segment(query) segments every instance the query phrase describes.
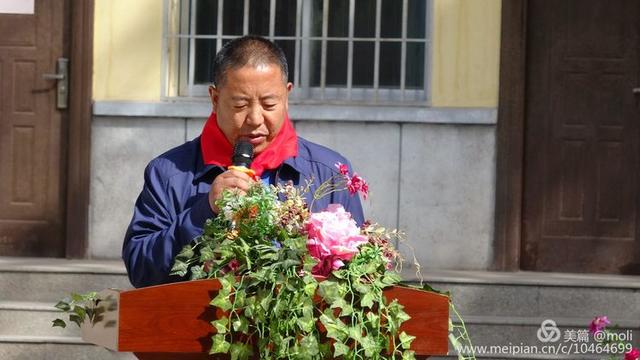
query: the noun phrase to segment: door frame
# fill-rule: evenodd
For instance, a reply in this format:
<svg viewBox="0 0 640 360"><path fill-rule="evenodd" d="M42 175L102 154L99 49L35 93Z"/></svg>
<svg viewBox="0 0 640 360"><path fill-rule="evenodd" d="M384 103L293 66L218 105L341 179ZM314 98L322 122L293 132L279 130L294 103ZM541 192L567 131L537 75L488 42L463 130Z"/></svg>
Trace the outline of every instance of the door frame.
<svg viewBox="0 0 640 360"><path fill-rule="evenodd" d="M523 216L524 165L526 86L526 58L527 0L502 0L501 33L498 118L496 132L496 193L495 216L495 254L492 269L504 271L520 271Z"/></svg>
<svg viewBox="0 0 640 360"><path fill-rule="evenodd" d="M66 197L65 226L64 236L66 240L66 246L65 253L67 258L85 258L88 245L89 205L92 107L93 30L94 16L94 0L69 0L64 27L69 46L67 50L70 59L69 106L65 117L67 122L66 131L67 142L66 151L66 171Z"/></svg>

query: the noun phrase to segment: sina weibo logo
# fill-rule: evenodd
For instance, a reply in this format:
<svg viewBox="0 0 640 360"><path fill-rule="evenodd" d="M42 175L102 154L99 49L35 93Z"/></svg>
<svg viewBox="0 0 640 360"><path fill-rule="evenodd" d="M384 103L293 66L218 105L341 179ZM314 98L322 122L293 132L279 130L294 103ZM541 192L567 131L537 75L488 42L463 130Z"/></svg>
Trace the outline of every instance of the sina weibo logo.
<svg viewBox="0 0 640 360"><path fill-rule="evenodd" d="M537 332L537 336L540 341L544 343L559 341L561 334L560 330L557 326L556 322L550 319L547 319L542 322L540 327Z"/></svg>

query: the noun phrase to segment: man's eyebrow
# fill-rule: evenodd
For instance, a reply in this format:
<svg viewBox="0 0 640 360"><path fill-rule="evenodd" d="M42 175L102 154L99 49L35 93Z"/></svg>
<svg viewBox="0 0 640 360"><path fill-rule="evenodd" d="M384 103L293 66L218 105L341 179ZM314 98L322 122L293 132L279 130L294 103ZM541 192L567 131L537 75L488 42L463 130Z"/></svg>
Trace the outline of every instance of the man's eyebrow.
<svg viewBox="0 0 640 360"><path fill-rule="evenodd" d="M248 96L238 95L237 96L233 96L230 98L234 101L248 101L250 98Z"/></svg>
<svg viewBox="0 0 640 360"><path fill-rule="evenodd" d="M266 95L261 97L260 100L265 100L278 99L279 97L278 95L274 94L268 94Z"/></svg>

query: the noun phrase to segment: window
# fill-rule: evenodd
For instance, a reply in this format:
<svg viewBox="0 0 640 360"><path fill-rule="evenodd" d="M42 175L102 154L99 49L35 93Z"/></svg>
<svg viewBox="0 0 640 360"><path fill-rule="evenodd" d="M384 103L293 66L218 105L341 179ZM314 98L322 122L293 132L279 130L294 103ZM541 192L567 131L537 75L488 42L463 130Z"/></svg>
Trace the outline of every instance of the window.
<svg viewBox="0 0 640 360"><path fill-rule="evenodd" d="M425 104L427 97L428 62L431 44L429 26L430 0L168 0L166 42L168 51L166 88L168 96L205 97L211 80L213 59L219 48L231 39L247 34L262 35L276 42L286 53L290 70L289 79L295 85L290 99L295 102L380 103L400 102Z"/></svg>

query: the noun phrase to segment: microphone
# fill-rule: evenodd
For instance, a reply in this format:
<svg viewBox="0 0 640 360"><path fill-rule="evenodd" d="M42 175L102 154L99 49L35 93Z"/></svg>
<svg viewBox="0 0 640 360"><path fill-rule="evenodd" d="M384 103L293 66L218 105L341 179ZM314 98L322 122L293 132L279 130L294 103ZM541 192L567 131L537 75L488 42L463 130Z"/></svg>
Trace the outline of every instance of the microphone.
<svg viewBox="0 0 640 360"><path fill-rule="evenodd" d="M245 173L251 177L255 179L256 177L254 170L250 169L251 164L253 159L253 145L246 141L238 141L234 146L233 150L232 161L232 165L227 169L240 171Z"/></svg>

